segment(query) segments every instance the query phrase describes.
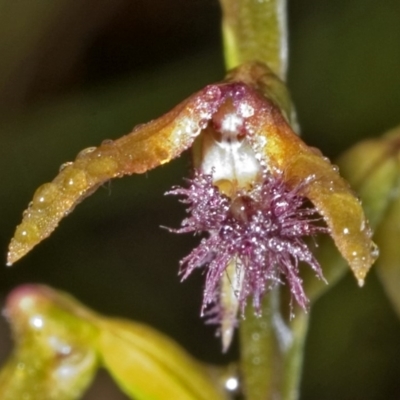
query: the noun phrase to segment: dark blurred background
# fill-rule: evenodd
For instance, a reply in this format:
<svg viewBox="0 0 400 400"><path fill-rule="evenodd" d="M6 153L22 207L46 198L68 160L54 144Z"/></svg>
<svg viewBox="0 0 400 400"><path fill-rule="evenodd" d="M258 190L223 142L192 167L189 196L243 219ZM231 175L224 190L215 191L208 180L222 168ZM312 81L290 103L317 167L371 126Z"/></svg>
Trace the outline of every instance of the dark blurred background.
<svg viewBox="0 0 400 400"><path fill-rule="evenodd" d="M126 134L134 125L159 116L188 95L208 83L220 80L224 74L220 33L220 11L217 0L13 0L0 0L0 241L4 260L8 242L36 187L54 177L62 163L73 159L80 149ZM222 364L236 358L235 346L228 355L222 355L213 327L205 326L199 315L203 277L197 274L181 285L177 277L178 262L196 242L195 238L170 234L159 225L177 227L185 212L177 200L163 195L172 186L181 183L190 165L190 157L186 154L178 160L149 173L111 182L79 206L51 237L13 267L0 269L0 294L3 298L14 287L25 282L41 282L66 291L102 313L126 317L148 323L173 337L194 355L204 361ZM400 122L400 2L396 0L295 0L289 1L290 33L290 66L289 81L304 136L308 142L332 157L362 138L379 134ZM302 400L345 400L400 399L400 324L375 276L372 272L361 291L349 275L318 302L314 310L307 346L302 391ZM125 398L103 373L85 396L86 400L119 400ZM0 326L0 359L4 359L9 351L9 331L3 320Z"/></svg>

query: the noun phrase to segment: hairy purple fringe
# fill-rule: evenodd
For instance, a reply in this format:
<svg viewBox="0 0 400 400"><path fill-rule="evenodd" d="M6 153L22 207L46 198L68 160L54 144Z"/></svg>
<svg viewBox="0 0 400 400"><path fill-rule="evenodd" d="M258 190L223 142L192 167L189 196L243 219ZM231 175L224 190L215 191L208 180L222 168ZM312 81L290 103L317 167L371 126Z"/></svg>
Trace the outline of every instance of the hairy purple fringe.
<svg viewBox="0 0 400 400"><path fill-rule="evenodd" d="M260 314L263 295L274 286L283 282L282 277L288 283L292 296L303 309L307 310L308 300L304 292L299 274L299 262L305 262L313 269L318 277L323 279L321 267L302 237L328 232L328 228L315 224L321 220L312 206L306 206L306 199L299 194L300 187L289 191L280 175L267 174L263 182L255 184L251 190L239 190L232 199L224 195L213 184L212 175L207 175L195 170L194 178L190 180L188 188L177 187L166 194L183 196L181 202L188 205L187 209L188 217L182 221L181 229L171 230L177 233L193 232L198 233L204 232L208 234L193 251L182 260L180 273L184 281L196 268L206 268L207 273L203 300L202 315L218 314L218 305L220 281L230 261L234 259L243 276L243 282L237 294L240 309L243 314L248 298L251 297L256 313Z"/></svg>

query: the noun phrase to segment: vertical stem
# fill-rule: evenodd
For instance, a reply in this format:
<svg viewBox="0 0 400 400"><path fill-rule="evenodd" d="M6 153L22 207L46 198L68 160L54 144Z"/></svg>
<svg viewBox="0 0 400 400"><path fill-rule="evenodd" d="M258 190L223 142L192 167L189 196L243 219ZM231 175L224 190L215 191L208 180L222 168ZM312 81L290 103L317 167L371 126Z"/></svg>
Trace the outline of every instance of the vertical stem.
<svg viewBox="0 0 400 400"><path fill-rule="evenodd" d="M268 65L280 78L284 80L286 74L288 58L286 8L286 0L220 0L223 13L223 20L222 24L226 66L230 69L248 61L261 61Z"/></svg>
<svg viewBox="0 0 400 400"><path fill-rule="evenodd" d="M300 396L300 391L299 391L301 379L303 362L305 340L307 336L309 321L309 316L302 309L296 316L290 324L290 328L292 332L292 341L288 347L286 352L283 356L285 364L284 365L284 376L282 382L282 391L283 395L282 398L286 400L297 400Z"/></svg>
<svg viewBox="0 0 400 400"><path fill-rule="evenodd" d="M246 311L246 320L242 321L240 328L241 362L246 400L298 400L303 356L303 351L308 325L308 315L301 311L296 316L288 325L282 316L280 308L280 291L277 287L265 296L263 306L263 315L259 318L255 317L252 305Z"/></svg>
<svg viewBox="0 0 400 400"><path fill-rule="evenodd" d="M241 365L244 382L245 395L247 400L266 399L275 399L281 377L282 367L282 358L280 354L278 341L274 331L272 322L274 311L272 308L274 302L272 298L278 295L275 288L274 292L268 293L264 298L262 318L255 318L252 305L248 306L246 312L246 319L240 322Z"/></svg>
<svg viewBox="0 0 400 400"><path fill-rule="evenodd" d="M263 303L262 317L257 318L251 305L246 309L246 319L241 322L240 329L241 363L246 400L296 400L299 396L299 386L302 366L304 342L306 337L309 317L303 311L299 311L294 319L289 323L282 317L280 302L282 295L280 287L276 287L265 296ZM230 69L249 61L260 61L268 65L281 79L285 81L288 59L286 7L286 0L220 0L223 13L223 33L226 67Z"/></svg>

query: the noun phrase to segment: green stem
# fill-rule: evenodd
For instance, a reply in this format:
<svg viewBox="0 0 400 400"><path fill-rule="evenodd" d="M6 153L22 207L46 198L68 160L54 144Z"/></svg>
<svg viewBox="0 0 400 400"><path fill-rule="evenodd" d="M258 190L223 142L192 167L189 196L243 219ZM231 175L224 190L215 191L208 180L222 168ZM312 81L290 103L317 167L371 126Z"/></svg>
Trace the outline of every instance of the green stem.
<svg viewBox="0 0 400 400"><path fill-rule="evenodd" d="M282 295L280 287L276 287L265 296L262 308L262 317L255 316L253 306L249 306L246 311L246 319L240 323L241 366L244 383L244 389L247 400L296 400L299 396L299 387L303 357L303 351L308 325L309 316L302 311L298 311L296 317L288 323L282 316L280 302ZM288 55L287 46L286 0L220 0L223 13L223 32L226 66L230 69L250 61L260 61L266 64L284 81L286 75Z"/></svg>
<svg viewBox="0 0 400 400"><path fill-rule="evenodd" d="M303 356L303 349L308 327L308 315L300 311L293 320L288 324L282 316L280 306L280 290L277 286L265 296L263 306L263 316L259 318L255 317L253 307L249 306L246 313L246 320L242 322L240 327L241 347L241 363L244 380L246 400L296 400L299 396L299 387Z"/></svg>
<svg viewBox="0 0 400 400"><path fill-rule="evenodd" d="M249 61L260 61L268 65L281 79L285 79L288 58L287 43L286 0L220 0L223 13L223 21L222 25L223 33L226 67L230 69Z"/></svg>

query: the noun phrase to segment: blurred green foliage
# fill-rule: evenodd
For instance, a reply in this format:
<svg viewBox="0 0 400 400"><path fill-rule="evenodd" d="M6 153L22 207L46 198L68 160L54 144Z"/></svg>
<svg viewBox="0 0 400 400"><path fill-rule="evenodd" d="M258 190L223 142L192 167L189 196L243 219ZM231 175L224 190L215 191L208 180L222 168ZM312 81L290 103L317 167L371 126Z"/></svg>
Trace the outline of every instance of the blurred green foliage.
<svg viewBox="0 0 400 400"><path fill-rule="evenodd" d="M83 0L77 3L60 0L0 0L0 149L1 215L0 238L4 256L10 237L36 187L54 177L60 164L74 158L78 150L127 133L136 124L158 116L195 90L224 76L219 29L220 12L216 0L181 0L174 2L159 0ZM77 208L53 236L11 269L0 269L0 290L3 295L16 285L28 282L42 282L67 291L101 312L145 322L170 335L201 360L225 363L235 357L235 349L228 355L221 355L219 341L214 338L214 327L205 326L199 317L202 277L197 275L181 286L177 278L178 260L187 253L195 238L172 235L158 226L177 226L183 214L182 207L163 193L186 177L190 159L184 155L181 159L147 174L113 182ZM399 123L400 95L400 3L396 0L315 0L311 1L289 1L290 27L290 58L289 81L303 134L307 141L332 157L363 137L377 135ZM307 341L302 398L309 400L400 399L400 325L373 273L361 291L348 276L319 301L312 313L310 334Z"/></svg>
<svg viewBox="0 0 400 400"><path fill-rule="evenodd" d="M43 285L23 285L11 292L6 301L5 314L13 332L14 348L11 356L0 372L0 392L3 400L79 400L90 384L99 366L105 367L118 383L119 387L132 399L140 400L161 399L202 400L224 400L223 380L224 372L219 373L216 369L211 370L195 360L174 341L146 325L125 320L104 317L85 307L72 297Z"/></svg>

